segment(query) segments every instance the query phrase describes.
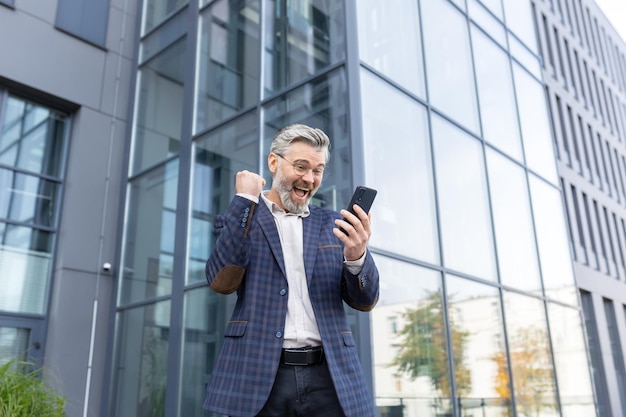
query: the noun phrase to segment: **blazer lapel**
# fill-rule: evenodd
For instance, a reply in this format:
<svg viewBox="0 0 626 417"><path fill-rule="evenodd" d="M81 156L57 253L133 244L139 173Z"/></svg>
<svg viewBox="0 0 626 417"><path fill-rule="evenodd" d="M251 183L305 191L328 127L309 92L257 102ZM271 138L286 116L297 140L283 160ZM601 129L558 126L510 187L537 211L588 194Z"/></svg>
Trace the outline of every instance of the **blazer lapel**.
<svg viewBox="0 0 626 417"><path fill-rule="evenodd" d="M257 220L267 240L271 250L284 276L286 276L282 249L278 232L273 215L271 213L265 202L260 198L257 209L258 211Z"/></svg>
<svg viewBox="0 0 626 417"><path fill-rule="evenodd" d="M322 219L320 214L314 207L310 207L310 216L303 218L303 240L304 260L304 264L307 281L310 283L316 258L318 245L321 231Z"/></svg>

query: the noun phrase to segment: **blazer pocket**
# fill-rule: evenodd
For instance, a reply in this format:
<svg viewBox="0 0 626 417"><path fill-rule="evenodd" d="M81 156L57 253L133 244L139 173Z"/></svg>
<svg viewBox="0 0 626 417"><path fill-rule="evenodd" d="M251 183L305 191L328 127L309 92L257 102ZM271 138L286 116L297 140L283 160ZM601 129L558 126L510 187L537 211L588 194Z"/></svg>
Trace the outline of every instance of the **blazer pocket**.
<svg viewBox="0 0 626 417"><path fill-rule="evenodd" d="M244 335L246 330L247 325L247 321L232 321L228 323L228 324L225 330L224 336L229 337L240 337Z"/></svg>
<svg viewBox="0 0 626 417"><path fill-rule="evenodd" d="M342 332L342 335L345 347L346 346L356 346L356 344L353 335L351 331L344 331L346 332Z"/></svg>

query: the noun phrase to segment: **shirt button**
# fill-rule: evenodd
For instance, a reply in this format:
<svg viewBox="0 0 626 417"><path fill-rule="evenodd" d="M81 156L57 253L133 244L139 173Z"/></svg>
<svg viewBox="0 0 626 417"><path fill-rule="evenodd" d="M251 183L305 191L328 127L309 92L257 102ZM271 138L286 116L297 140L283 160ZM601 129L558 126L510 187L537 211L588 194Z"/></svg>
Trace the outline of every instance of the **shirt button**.
<svg viewBox="0 0 626 417"><path fill-rule="evenodd" d="M283 296L287 293L286 289L281 289L280 291L280 295Z"/></svg>
<svg viewBox="0 0 626 417"><path fill-rule="evenodd" d="M278 331L278 333L277 331L275 335L276 337L277 338L281 338L282 336L282 332Z"/></svg>

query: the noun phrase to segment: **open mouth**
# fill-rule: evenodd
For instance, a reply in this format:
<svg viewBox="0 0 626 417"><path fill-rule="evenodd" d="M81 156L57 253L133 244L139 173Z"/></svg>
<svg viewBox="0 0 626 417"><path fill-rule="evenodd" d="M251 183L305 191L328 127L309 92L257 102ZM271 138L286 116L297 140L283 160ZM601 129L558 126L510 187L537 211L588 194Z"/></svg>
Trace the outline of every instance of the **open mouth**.
<svg viewBox="0 0 626 417"><path fill-rule="evenodd" d="M308 196L310 192L310 190L296 187L293 187L292 191L298 199L306 199Z"/></svg>

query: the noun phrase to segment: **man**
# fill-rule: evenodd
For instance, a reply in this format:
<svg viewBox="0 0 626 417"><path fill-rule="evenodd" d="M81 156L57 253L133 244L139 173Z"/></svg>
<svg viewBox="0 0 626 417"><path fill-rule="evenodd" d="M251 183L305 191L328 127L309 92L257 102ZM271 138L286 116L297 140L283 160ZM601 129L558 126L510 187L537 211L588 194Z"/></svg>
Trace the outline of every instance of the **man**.
<svg viewBox="0 0 626 417"><path fill-rule="evenodd" d="M371 394L366 385L357 355L355 344L344 310L343 301L357 310L369 311L376 305L379 291L378 272L367 246L371 232L370 225L371 216L355 205L356 216L343 209L340 213L309 205L311 198L319 188L329 156L330 141L323 131L303 125L291 125L281 130L272 142L267 165L273 177L271 190L263 191L265 181L261 176L247 171L237 172L235 183L236 194L224 214L216 217L214 225L219 234L215 247L206 265L206 276L212 290L226 294L237 291L238 297L234 311L225 331L225 339L210 380L204 404L206 409L234 417L256 416L305 417L373 417L375 413Z"/></svg>

